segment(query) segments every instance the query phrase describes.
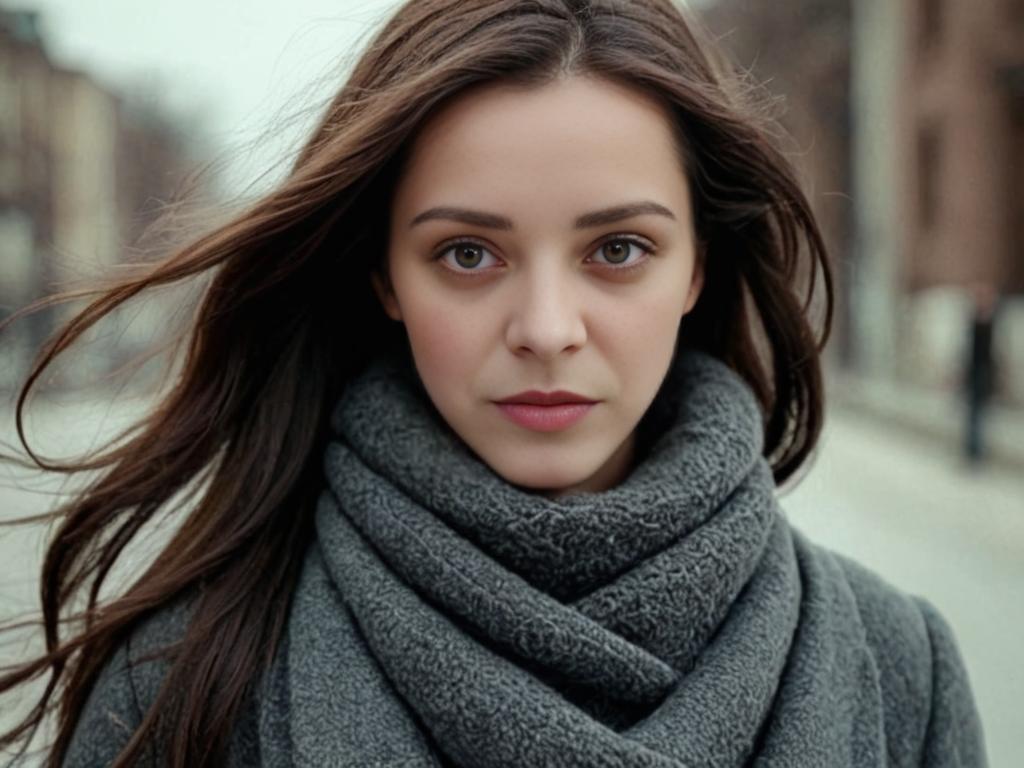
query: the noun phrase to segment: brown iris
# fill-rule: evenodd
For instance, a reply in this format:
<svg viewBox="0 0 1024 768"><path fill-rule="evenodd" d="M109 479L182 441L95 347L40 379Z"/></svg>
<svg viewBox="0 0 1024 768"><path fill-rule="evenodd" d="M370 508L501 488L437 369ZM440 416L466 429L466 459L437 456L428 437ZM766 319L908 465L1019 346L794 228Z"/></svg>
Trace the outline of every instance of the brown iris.
<svg viewBox="0 0 1024 768"><path fill-rule="evenodd" d="M461 267L476 267L480 262L482 249L478 246L470 244L455 247L455 258ZM475 254L475 259L470 263L465 263L462 259L461 255L467 251Z"/></svg>
<svg viewBox="0 0 1024 768"><path fill-rule="evenodd" d="M612 240L602 246L605 250L604 252L610 263L617 264L621 263L628 258L629 252L630 244L624 241L618 240ZM619 259L613 258L609 256L610 250L612 248L617 248L621 253L621 258Z"/></svg>

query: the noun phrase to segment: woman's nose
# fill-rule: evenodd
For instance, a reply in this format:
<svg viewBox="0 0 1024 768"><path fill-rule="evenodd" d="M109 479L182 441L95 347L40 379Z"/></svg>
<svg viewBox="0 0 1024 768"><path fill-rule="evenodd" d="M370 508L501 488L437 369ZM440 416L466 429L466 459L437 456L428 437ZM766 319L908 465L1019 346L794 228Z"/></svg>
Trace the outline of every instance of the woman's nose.
<svg viewBox="0 0 1024 768"><path fill-rule="evenodd" d="M512 307L507 327L506 336L509 347L516 354L527 351L543 358L550 358L564 351L581 347L586 341L587 331L577 291L573 283L576 278L563 267L550 264L545 268L537 268L522 276L511 297Z"/></svg>

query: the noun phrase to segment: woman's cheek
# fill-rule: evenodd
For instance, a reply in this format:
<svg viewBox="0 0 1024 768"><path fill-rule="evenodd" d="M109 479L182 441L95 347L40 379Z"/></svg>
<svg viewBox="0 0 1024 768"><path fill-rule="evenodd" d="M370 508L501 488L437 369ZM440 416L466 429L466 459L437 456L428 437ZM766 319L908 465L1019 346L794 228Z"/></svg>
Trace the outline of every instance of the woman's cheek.
<svg viewBox="0 0 1024 768"><path fill-rule="evenodd" d="M474 350L478 347L479 326L458 313L438 307L436 303L422 305L407 316L406 328L420 375L426 382L466 381L466 377L472 371Z"/></svg>

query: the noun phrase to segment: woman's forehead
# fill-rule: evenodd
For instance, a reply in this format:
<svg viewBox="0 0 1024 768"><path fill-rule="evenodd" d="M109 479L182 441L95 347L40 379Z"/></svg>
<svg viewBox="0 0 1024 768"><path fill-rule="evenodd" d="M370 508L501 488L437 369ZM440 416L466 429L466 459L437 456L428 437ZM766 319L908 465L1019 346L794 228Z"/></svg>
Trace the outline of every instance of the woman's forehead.
<svg viewBox="0 0 1024 768"><path fill-rule="evenodd" d="M409 223L423 207L490 201L492 207L508 201L531 201L540 211L557 202L560 209L587 210L611 198L618 200L653 198L673 210L688 203L684 172L679 164L671 120L665 110L648 95L607 81L576 77L533 87L496 85L461 95L432 116L417 135L401 177L395 200L396 212Z"/></svg>

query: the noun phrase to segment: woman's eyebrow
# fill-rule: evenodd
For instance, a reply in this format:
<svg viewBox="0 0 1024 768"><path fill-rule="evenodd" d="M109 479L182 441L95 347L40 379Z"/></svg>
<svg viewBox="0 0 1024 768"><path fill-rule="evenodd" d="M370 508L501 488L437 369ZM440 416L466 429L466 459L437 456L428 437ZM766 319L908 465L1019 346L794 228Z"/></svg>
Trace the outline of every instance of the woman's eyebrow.
<svg viewBox="0 0 1024 768"><path fill-rule="evenodd" d="M428 220L450 220L477 226L502 230L513 230L515 226L511 219L501 215L467 208L447 206L429 208L416 216L410 221L409 229ZM639 215L650 214L665 216L674 220L676 217L670 209L653 201L639 201L617 205L583 214L574 221L574 228L581 229L601 226Z"/></svg>

